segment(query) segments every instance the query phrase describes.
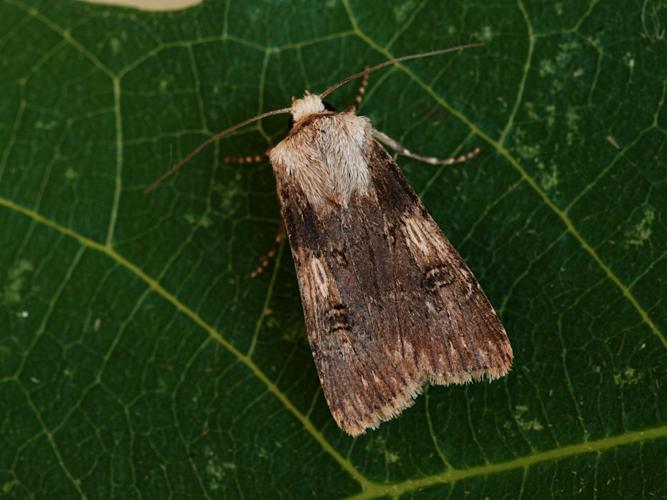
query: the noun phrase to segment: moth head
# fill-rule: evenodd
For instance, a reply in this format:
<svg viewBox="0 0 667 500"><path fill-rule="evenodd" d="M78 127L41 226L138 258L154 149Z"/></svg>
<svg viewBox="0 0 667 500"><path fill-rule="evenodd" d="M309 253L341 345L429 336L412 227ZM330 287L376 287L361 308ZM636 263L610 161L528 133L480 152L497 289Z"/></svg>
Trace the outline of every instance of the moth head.
<svg viewBox="0 0 667 500"><path fill-rule="evenodd" d="M297 122L313 114L322 113L325 109L324 104L319 96L317 95L306 92L303 98L298 99L292 98L291 115L294 121Z"/></svg>
<svg viewBox="0 0 667 500"><path fill-rule="evenodd" d="M292 98L292 104L290 110L290 130L294 124L314 114L320 114L327 111L334 111L333 107L329 104L325 102L317 95L306 92L304 96L300 99Z"/></svg>

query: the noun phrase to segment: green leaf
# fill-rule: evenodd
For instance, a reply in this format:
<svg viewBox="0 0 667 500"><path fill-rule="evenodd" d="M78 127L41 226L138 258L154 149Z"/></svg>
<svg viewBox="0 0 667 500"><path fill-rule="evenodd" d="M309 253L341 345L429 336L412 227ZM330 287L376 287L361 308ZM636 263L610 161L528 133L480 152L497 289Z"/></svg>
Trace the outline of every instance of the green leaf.
<svg viewBox="0 0 667 500"><path fill-rule="evenodd" d="M0 4L0 389L0 492L7 497L75 498L370 497L496 498L591 497L667 497L667 307L667 169L667 9L661 1L477 2L416 1L212 2L179 12L151 13L59 0L3 0ZM401 158L400 163L427 206L474 271L506 325L516 356L512 374L494 383L431 389L397 419L353 441L336 427L324 402L305 335L294 270L287 247L259 279L248 278L271 243L279 223L273 176L268 165L225 165L223 156L260 153L286 134L286 117L268 119L210 147L149 196L143 188L212 133L262 111L286 106L306 89L316 91L362 67L396 56L473 41L485 41L484 48L409 63L374 74L361 113L416 152L446 156L480 145L482 154L465 165L440 169ZM352 84L331 97L339 108L350 102L355 90Z"/></svg>

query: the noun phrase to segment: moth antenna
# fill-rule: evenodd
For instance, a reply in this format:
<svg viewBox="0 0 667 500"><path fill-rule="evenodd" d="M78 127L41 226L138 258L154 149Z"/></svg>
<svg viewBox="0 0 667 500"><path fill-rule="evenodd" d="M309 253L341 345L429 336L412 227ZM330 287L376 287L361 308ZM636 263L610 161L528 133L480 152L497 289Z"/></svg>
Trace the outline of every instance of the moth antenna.
<svg viewBox="0 0 667 500"><path fill-rule="evenodd" d="M235 131L251 123L270 116L289 113L292 108L283 108L266 112L245 120L235 125L218 132L200 144L190 153L184 158L173 166L159 177L149 186L145 190L146 193L150 192L157 188L161 182L168 178L178 171L182 166L188 162L210 144Z"/></svg>
<svg viewBox="0 0 667 500"><path fill-rule="evenodd" d="M480 47L484 45L483 43L470 43L449 48L409 55L395 58L365 69L364 70L349 76L338 82L333 84L321 93L319 96L322 100L324 98L340 87L352 81L360 78L368 74L393 64L404 61L435 56L464 49L471 48Z"/></svg>
<svg viewBox="0 0 667 500"><path fill-rule="evenodd" d="M199 145L183 159L174 165L145 189L145 192L150 192L157 188L161 182L168 178L178 171L184 164L188 162L206 147L226 135L255 121L271 116L281 114L286 114L291 112L291 108L282 108L257 115L219 132L215 134ZM483 43L471 43L434 51L420 53L394 58L349 76L338 82L332 85L322 92L319 97L322 99L349 82L362 77L385 67L399 62L427 57L435 56L468 48L480 47L484 45Z"/></svg>

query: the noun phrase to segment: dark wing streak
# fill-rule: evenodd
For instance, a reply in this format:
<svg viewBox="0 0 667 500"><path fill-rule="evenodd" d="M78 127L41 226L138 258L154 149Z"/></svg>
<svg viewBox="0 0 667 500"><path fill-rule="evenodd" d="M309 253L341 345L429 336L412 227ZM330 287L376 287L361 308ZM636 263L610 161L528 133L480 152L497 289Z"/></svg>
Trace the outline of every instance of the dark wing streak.
<svg viewBox="0 0 667 500"><path fill-rule="evenodd" d="M397 336L400 342L400 354L402 359L405 359L406 354L405 341L405 333L400 316L399 287L398 286L399 280L394 266L391 266L392 297L391 308L393 315L394 323L397 328ZM387 230L391 227L391 223L387 218L387 216L383 214L383 221L384 223L383 230ZM395 242L389 238L394 238L390 235L386 235L388 251L391 251L392 246ZM416 360L413 355L411 362L416 366Z"/></svg>
<svg viewBox="0 0 667 500"><path fill-rule="evenodd" d="M356 283L356 290L366 290L367 288L362 281L363 271L358 268L357 259L353 258L349 260ZM373 357L369 357L365 346L359 346L363 353L363 356L355 346L353 341L353 349L359 360L364 357L368 357L368 362L372 364L374 369L372 372L381 373L376 361ZM341 235L345 235L345 243L344 248L357 248L360 242L354 241L350 241L356 232L349 231L341 231ZM364 306L363 308L370 317L372 309L368 299L370 295L366 294L361 295ZM340 215L341 227L346 219L345 214L342 210ZM368 226L363 226L359 229L363 229L366 236L368 237ZM380 338L376 337L374 340L377 342ZM387 384L382 384L387 388ZM366 278L371 277L366 275Z"/></svg>
<svg viewBox="0 0 667 500"><path fill-rule="evenodd" d="M335 241L340 240L348 233L345 227L345 221L341 213L338 217L329 217L328 223L322 225L328 229L326 237L322 244L326 249L329 256L335 255L333 245ZM354 355L346 363L354 372L356 378L360 381L368 377L369 373L369 366L364 367L363 363L366 353L357 346L356 340L353 336L345 334L349 342L349 348ZM330 273L340 290L341 300L341 304L346 304L346 290L349 285L345 287L341 274L345 273L342 268L335 260L328 258L326 262ZM332 392L333 399L342 402L350 398L346 398L344 393L345 389L349 390L350 386L347 380L340 380L339 383L334 383L328 382ZM363 420L363 408L359 408L355 401L352 405L352 408L355 412L357 422ZM341 367L335 367L341 376L349 379L349 374L343 374ZM338 388L343 389L343 394L339 393ZM352 275L358 277L357 272ZM345 249L345 244L341 246ZM351 259L347 259L348 264ZM332 237L333 234L337 235Z"/></svg>
<svg viewBox="0 0 667 500"><path fill-rule="evenodd" d="M327 302L313 284L313 275L308 263L316 256L328 267L332 289L336 286L335 294L340 294L341 303L351 316L368 290L359 290L357 286L350 286L350 277L362 275L358 272L350 276L350 270L337 263L332 244L341 241L340 234L334 234L342 229L340 222L340 213L325 213L313 210L295 182L277 175L278 190L299 280L310 343L326 399L338 424L348 432L354 435L361 433L366 428L374 426L396 413L396 409L390 402L402 398L388 382L378 364L384 355L378 348L378 336L369 335L372 330L372 323L363 311L355 316L348 332L335 329L336 318L331 318L326 315L340 304ZM409 386L404 374L397 374L397 383ZM355 262L347 248L340 249L348 253L342 258ZM374 361L373 355L379 355Z"/></svg>
<svg viewBox="0 0 667 500"><path fill-rule="evenodd" d="M380 248L368 244L377 235L372 232L374 217L382 216L376 209L374 214L367 209L377 207L369 207L362 201L351 210L342 209L338 216L344 229L341 233L344 242L343 247L353 254L349 261L356 285L348 290L340 290L343 295L346 291L351 292L350 301L363 302L363 311L368 315L364 318L365 333L361 328L357 328L357 336L352 335L353 349L359 360L365 360L366 364L364 374L368 377L369 373L375 376L367 382L379 390L376 394L368 394L369 400L373 404L376 411L393 413L396 409L390 403L398 397L396 390L383 375L387 375L387 369L397 370L396 361L390 354L392 346L387 343L391 334L391 325L379 323L373 314L378 305L371 303L370 297L376 297L383 292L378 279L383 273L379 266L380 262L376 254ZM359 212L366 214L361 220L369 224L359 224ZM372 422L373 426L379 424L382 419L377 419ZM357 229L351 231L353 222L356 222ZM361 320L359 312L356 316L357 320ZM358 336L363 343L356 341ZM403 376L401 382L407 382ZM367 414L366 419L372 416Z"/></svg>

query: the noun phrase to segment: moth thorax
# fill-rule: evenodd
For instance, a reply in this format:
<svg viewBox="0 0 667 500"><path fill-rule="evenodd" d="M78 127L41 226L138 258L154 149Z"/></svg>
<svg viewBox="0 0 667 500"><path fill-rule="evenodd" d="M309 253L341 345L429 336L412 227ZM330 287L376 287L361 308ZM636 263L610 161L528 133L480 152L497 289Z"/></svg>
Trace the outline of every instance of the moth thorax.
<svg viewBox="0 0 667 500"><path fill-rule="evenodd" d="M325 112L325 107L322 101L318 95L308 94L308 93L302 98L293 100L291 108L291 113L295 123L302 119L307 117L313 114Z"/></svg>

